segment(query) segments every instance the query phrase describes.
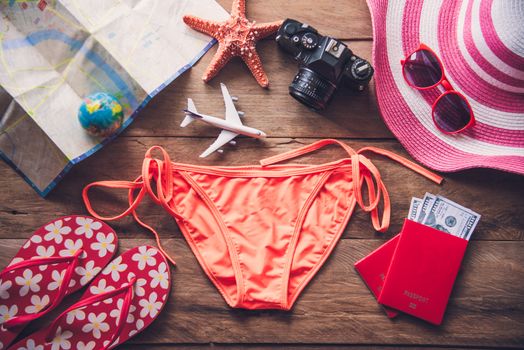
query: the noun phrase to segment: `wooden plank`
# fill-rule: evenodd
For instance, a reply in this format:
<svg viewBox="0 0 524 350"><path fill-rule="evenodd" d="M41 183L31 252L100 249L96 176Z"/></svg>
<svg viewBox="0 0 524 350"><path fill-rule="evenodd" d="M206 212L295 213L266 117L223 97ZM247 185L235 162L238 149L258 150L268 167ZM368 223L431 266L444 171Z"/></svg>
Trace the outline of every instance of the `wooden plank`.
<svg viewBox="0 0 524 350"><path fill-rule="evenodd" d="M81 199L82 188L90 182L102 180L130 180L138 176L145 151L152 145L162 145L168 150L174 160L198 164L217 164L224 165L255 164L259 159L293 149L315 141L300 139L271 139L260 141L243 138L235 149L229 145L223 155L215 154L203 160L196 156L213 141L209 139L179 138L148 138L120 137L110 145L74 168L47 200L43 200L5 164L0 164L0 186L3 190L0 206L0 238L17 238L28 237L34 229L58 216L86 212ZM380 170L392 200L392 224L388 234L375 234L368 215L357 209L346 230L343 238L387 238L398 232L405 216L412 196L422 196L426 191L442 194L484 215L472 239L524 240L524 208L521 201L524 196L524 178L516 175L490 170L472 170L445 176L446 180L441 187L391 161L375 156L370 156ZM159 207L144 205L138 210L145 221L153 224L164 237L181 237L173 219ZM122 196L106 195L98 190L93 193L96 207L105 213L115 213L123 210L126 202ZM404 156L408 155L396 141L363 141L345 140L355 148L370 145L385 148ZM301 158L296 161L318 163L331 161L344 156L343 152L334 146L316 153L314 158ZM131 237L147 237L147 233L129 220L111 223L123 235Z"/></svg>
<svg viewBox="0 0 524 350"><path fill-rule="evenodd" d="M291 1L271 0L247 0L247 15L250 20L254 20L259 23L275 21L280 19L291 18L307 23L314 27L322 34L331 36L342 39L372 39L372 31L370 14L365 0L347 0L342 4L327 0L314 1L314 0ZM217 0L229 13L231 9L232 0Z"/></svg>
<svg viewBox="0 0 524 350"><path fill-rule="evenodd" d="M208 344L185 344L181 345L175 344L164 344L160 345L150 344L125 344L117 348L119 350L139 350L143 349L154 350L165 350L170 349L183 350L202 349L225 350L260 350L275 349L298 350L341 350L345 349L358 350L379 350L383 349L392 350L404 350L407 348L411 350L429 350L436 349L459 350L475 350L486 349L486 347L454 347L440 346L436 347L428 346L399 346L353 345L347 344L343 345L321 344L323 345L301 344L221 344L212 343Z"/></svg>
<svg viewBox="0 0 524 350"><path fill-rule="evenodd" d="M352 344L395 345L468 346L517 347L524 344L524 283L521 277L524 272L524 242L495 242L491 241L471 242L464 260L442 326L436 327L405 315L391 321L386 317L352 267L354 263L384 242L383 240L342 240L324 266L305 290L291 312L252 311L229 308L200 268L185 242L179 239L166 240L166 248L176 256L178 264L173 274L173 285L169 301L153 327L138 336L133 342L138 344L187 343L205 344L210 343L259 343ZM0 265L5 266L9 259L23 243L21 239L1 240L3 253L0 259ZM152 240L121 239L119 252L143 244L152 244ZM29 330L42 326L43 322L36 322ZM48 318L53 319L59 310Z"/></svg>
<svg viewBox="0 0 524 350"><path fill-rule="evenodd" d="M298 70L298 65L293 59L280 51L273 41L265 41L259 44L260 54L270 81L270 89L259 88L244 62L238 59L232 60L209 85L201 81L201 77L216 50L212 48L197 65L176 80L153 99L139 115L125 133L129 136L171 136L216 137L219 131L214 127L201 123L194 123L184 129L179 126L184 116L182 109L187 108L187 97L192 98L195 102L197 109L203 113L223 117L224 105L219 86L220 82L225 82L232 94L239 97L238 108L247 114L243 121L248 125L263 130L271 137L327 137L350 138L392 138L392 135L383 122L378 112L374 89L374 80L371 81L370 87L362 92L354 92L345 87L338 89L327 109L320 114L312 111L292 98L288 92L288 87ZM346 42L354 52L365 59L371 60L371 41L366 41Z"/></svg>

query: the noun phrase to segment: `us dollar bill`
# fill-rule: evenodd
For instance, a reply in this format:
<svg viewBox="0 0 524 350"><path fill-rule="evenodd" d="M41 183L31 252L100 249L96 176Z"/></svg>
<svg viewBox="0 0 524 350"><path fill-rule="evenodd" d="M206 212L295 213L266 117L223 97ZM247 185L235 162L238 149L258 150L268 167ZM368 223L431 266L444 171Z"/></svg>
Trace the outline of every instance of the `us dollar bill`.
<svg viewBox="0 0 524 350"><path fill-rule="evenodd" d="M481 217L481 215L446 198L441 196L436 196L432 202L425 215L425 217L422 223L441 231L446 232L464 239L469 240Z"/></svg>
<svg viewBox="0 0 524 350"><path fill-rule="evenodd" d="M416 216L416 221L422 224L424 220L427 214L427 213L433 204L435 200L436 196L430 193L426 192L422 200L422 203L419 205L418 210Z"/></svg>
<svg viewBox="0 0 524 350"><path fill-rule="evenodd" d="M422 203L422 198L412 197L410 206L407 218L414 221L416 220L418 209L419 208L421 203Z"/></svg>

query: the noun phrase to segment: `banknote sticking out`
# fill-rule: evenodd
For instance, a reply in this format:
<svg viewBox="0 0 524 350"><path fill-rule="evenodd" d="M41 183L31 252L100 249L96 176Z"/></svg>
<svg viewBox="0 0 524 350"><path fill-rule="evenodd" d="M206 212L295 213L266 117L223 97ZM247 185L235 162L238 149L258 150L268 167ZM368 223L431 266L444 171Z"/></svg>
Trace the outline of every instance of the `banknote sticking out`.
<svg viewBox="0 0 524 350"><path fill-rule="evenodd" d="M410 208L408 214L408 219L412 220L464 239L469 240L481 217L481 215L442 196L426 193L422 199L414 197L411 200Z"/></svg>

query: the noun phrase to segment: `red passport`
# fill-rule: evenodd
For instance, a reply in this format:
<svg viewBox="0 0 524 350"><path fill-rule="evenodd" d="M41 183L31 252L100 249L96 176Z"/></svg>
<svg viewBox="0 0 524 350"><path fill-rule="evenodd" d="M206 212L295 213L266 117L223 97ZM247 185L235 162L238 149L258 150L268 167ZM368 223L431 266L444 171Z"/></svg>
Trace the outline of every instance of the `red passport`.
<svg viewBox="0 0 524 350"><path fill-rule="evenodd" d="M439 326L442 321L448 301L466 249L468 241L410 220L406 219L401 232L398 236L398 241L381 291L378 298L379 303L422 319Z"/></svg>
<svg viewBox="0 0 524 350"><path fill-rule="evenodd" d="M392 260L398 241L400 235L397 235L391 239L368 255L355 263L354 267L359 274L366 285L375 297L378 298L383 288L385 278ZM399 313L387 307L384 307L384 311L389 318L394 318Z"/></svg>

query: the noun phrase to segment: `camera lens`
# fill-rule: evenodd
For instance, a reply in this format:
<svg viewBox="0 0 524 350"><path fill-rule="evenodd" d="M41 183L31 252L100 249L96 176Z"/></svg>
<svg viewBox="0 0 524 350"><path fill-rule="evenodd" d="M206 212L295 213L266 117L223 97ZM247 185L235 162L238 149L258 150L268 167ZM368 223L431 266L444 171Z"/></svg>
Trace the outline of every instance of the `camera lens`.
<svg viewBox="0 0 524 350"><path fill-rule="evenodd" d="M302 103L315 110L319 111L324 109L336 89L336 85L321 76L310 69L303 67L301 67L289 87L289 91L290 95Z"/></svg>

